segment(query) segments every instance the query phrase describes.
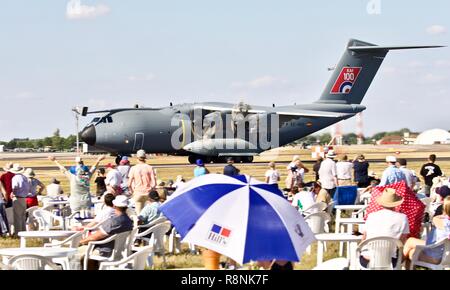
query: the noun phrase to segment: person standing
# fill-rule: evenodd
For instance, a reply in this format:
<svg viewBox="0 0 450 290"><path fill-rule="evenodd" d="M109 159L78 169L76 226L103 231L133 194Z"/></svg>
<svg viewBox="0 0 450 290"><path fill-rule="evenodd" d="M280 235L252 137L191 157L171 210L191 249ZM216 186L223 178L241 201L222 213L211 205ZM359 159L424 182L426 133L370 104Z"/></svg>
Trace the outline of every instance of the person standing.
<svg viewBox="0 0 450 290"><path fill-rule="evenodd" d="M83 209L87 209L91 207L90 185L90 181L98 166L101 161L105 159L104 154L97 159L95 163L90 169L82 163L81 158L78 157L76 158L77 166L72 166L70 170L68 170L58 162L54 156L47 157L56 164L61 171L66 176L70 183L70 194L69 201L70 207L72 212L76 212Z"/></svg>
<svg viewBox="0 0 450 290"><path fill-rule="evenodd" d="M275 162L270 162L269 165L269 169L266 171L265 176L265 182L269 184L274 184L278 186L278 184L280 180L280 175L278 171L277 169L276 171L276 166Z"/></svg>
<svg viewBox="0 0 450 290"><path fill-rule="evenodd" d="M386 159L388 166L383 173L381 179L380 186L384 186L404 181L406 182L406 178L404 174L400 169L396 167L397 160L396 157L392 156L387 156Z"/></svg>
<svg viewBox="0 0 450 290"><path fill-rule="evenodd" d="M47 196L52 197L58 197L63 195L64 193L64 192L60 184L60 180L59 182L56 178L52 178L49 185L46 188Z"/></svg>
<svg viewBox="0 0 450 290"><path fill-rule="evenodd" d="M424 189L426 196L429 197L430 195L430 190L433 184L433 178L442 176L443 175L441 170L439 166L435 164L436 160L436 156L437 155L433 154L429 156L428 163L424 164L421 169L420 174L422 176L423 176L425 182Z"/></svg>
<svg viewBox="0 0 450 290"><path fill-rule="evenodd" d="M315 174L315 181L317 182L319 179L319 172L321 164L323 161L324 160L322 156L319 156L317 159L316 163L313 166L313 170Z"/></svg>
<svg viewBox="0 0 450 290"><path fill-rule="evenodd" d="M32 168L27 168L25 171L24 175L28 178L28 182L30 183L30 191L26 199L27 207L28 208L32 207L33 206L38 206L38 200L37 196L42 194L45 188L44 184L39 180L40 179L35 178L35 173Z"/></svg>
<svg viewBox="0 0 450 290"><path fill-rule="evenodd" d="M12 178L13 178L15 174L10 171L13 165L11 162L10 162L5 165L3 169L6 172L0 176L0 182L3 186L6 192L4 203L6 213L9 224L9 227L11 227L13 223L13 218L12 199L11 195L12 189Z"/></svg>
<svg viewBox="0 0 450 290"><path fill-rule="evenodd" d="M25 170L20 164L14 164L10 171L15 174L12 180L12 192L11 192L13 212L14 228L14 235L17 236L20 231L26 231L26 199L30 191L30 184L27 178L23 174Z"/></svg>
<svg viewBox="0 0 450 290"><path fill-rule="evenodd" d="M412 190L414 190L415 184L415 177L413 173L410 169L407 168L407 160L403 158L399 159L398 160L397 165L401 171L402 171L405 176L405 179L408 187Z"/></svg>
<svg viewBox="0 0 450 290"><path fill-rule="evenodd" d="M234 159L231 157L230 156L227 160L227 162L228 164L224 167L223 174L228 176L232 176L239 175L240 171L240 170L233 165L234 163Z"/></svg>
<svg viewBox="0 0 450 290"><path fill-rule="evenodd" d="M122 192L121 183L122 185L122 176L120 172L117 169L116 165L109 162L106 166L107 175L106 176L105 183L107 191L117 196L121 194Z"/></svg>
<svg viewBox="0 0 450 290"><path fill-rule="evenodd" d="M369 176L368 171L369 167L369 163L366 159L365 161L365 156L361 154L361 155L357 156L355 160L353 162L354 176L354 180L359 188L365 188L369 186L370 184Z"/></svg>
<svg viewBox="0 0 450 290"><path fill-rule="evenodd" d="M197 165L194 170L194 177L197 177L208 174L209 172L207 168L206 168L204 163L202 159L197 159L196 161L196 165Z"/></svg>
<svg viewBox="0 0 450 290"><path fill-rule="evenodd" d="M96 195L98 196L102 196L106 191L106 183L105 185L106 173L105 168L100 168L98 171L98 173L96 178L94 182L96 185Z"/></svg>
<svg viewBox="0 0 450 290"><path fill-rule="evenodd" d="M322 163L319 172L319 179L321 182L323 190L324 188L328 192L331 198L333 199L337 184L337 173L336 164L334 160L336 156L334 150L331 150L327 153L326 158Z"/></svg>
<svg viewBox="0 0 450 290"><path fill-rule="evenodd" d="M352 185L352 173L353 165L352 163L348 161L348 156L344 155L339 162L336 163L336 170L338 182L338 186L348 186Z"/></svg>
<svg viewBox="0 0 450 290"><path fill-rule="evenodd" d="M4 237L8 235L9 233L9 225L6 213L5 204L7 193L2 183L0 181L0 237Z"/></svg>
<svg viewBox="0 0 450 290"><path fill-rule="evenodd" d="M128 178L128 187L129 191L133 198L135 203L135 211L138 216L145 205L145 204L148 199L148 194L155 189L156 185L156 175L151 165L146 164L146 152L143 150L139 150L136 155L138 159L138 164L134 165L130 170Z"/></svg>
<svg viewBox="0 0 450 290"><path fill-rule="evenodd" d="M121 160L117 169L120 173L122 177L122 182L121 184L122 192L127 195L128 193L128 178L129 172L131 168L130 163L127 156L123 156Z"/></svg>

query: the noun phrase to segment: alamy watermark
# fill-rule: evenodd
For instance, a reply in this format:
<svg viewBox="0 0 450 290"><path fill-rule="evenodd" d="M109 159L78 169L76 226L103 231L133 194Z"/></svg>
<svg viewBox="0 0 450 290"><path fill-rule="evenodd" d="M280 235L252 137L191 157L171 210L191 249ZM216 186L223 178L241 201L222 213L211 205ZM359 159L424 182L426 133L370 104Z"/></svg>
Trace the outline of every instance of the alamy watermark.
<svg viewBox="0 0 450 290"><path fill-rule="evenodd" d="M276 114L264 114L240 112L223 113L221 112L212 112L205 115L203 110L199 109L195 109L188 114L178 114L173 117L171 121L171 127L178 127L173 133L171 137L171 145L175 150L179 150L183 149L199 155L213 155L221 151L231 152L234 150L248 150L252 152L260 152L279 147L279 116Z"/></svg>

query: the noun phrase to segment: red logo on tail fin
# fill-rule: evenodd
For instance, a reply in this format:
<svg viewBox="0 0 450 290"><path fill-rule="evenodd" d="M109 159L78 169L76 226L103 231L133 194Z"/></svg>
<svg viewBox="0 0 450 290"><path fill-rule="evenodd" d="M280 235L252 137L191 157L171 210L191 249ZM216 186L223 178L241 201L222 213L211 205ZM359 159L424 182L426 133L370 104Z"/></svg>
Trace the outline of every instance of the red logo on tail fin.
<svg viewBox="0 0 450 290"><path fill-rule="evenodd" d="M344 67L340 73L338 78L335 83L330 93L333 94L349 94L351 91L362 69L361 67Z"/></svg>

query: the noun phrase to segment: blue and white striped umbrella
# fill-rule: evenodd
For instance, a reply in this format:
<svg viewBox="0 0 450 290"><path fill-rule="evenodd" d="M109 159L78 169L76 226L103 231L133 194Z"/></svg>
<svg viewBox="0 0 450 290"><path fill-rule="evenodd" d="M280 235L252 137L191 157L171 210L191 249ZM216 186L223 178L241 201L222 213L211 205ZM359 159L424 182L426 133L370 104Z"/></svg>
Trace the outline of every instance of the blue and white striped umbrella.
<svg viewBox="0 0 450 290"><path fill-rule="evenodd" d="M273 259L293 261L299 261L304 251L315 239L313 234L301 215L290 203L286 201L281 192L276 186L268 185L246 175L232 177L216 174L208 174L191 180L170 196L169 200L160 207L161 211L173 224L182 237L183 241L207 248L229 257L242 264L252 261L273 260Z"/></svg>

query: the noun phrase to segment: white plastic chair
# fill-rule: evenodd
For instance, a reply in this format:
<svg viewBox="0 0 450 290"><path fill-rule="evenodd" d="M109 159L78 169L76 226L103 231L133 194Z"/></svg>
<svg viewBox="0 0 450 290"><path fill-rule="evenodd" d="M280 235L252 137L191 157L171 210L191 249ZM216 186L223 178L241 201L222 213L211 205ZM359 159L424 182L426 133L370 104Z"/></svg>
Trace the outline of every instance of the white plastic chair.
<svg viewBox="0 0 450 290"><path fill-rule="evenodd" d="M315 234L319 234L329 232L329 228L328 223L330 222L331 218L329 214L323 211L321 212L314 213L309 215L304 218L305 222L307 223L314 235ZM311 252L311 246L308 246L306 250L306 251L309 255ZM326 250L326 242L325 244L325 252Z"/></svg>
<svg viewBox="0 0 450 290"><path fill-rule="evenodd" d="M175 228L172 228L171 235L170 233L169 240L169 252L172 253L180 253L181 251L181 237L179 233L177 232ZM190 243L188 244L189 248L192 254L199 254L199 252L196 248L194 244Z"/></svg>
<svg viewBox="0 0 450 290"><path fill-rule="evenodd" d="M298 210L301 211L299 212L305 215L309 215L314 213L321 212L327 209L328 205L326 203L322 202L316 202L306 209L302 210Z"/></svg>
<svg viewBox="0 0 450 290"><path fill-rule="evenodd" d="M356 252L357 263L360 270L400 270L402 262L402 254L403 244L401 241L391 237L378 237L374 238L368 239L358 245ZM369 262L366 268L360 262L360 256L362 255L369 258ZM398 256L397 262L395 266L392 265L392 255L396 252Z"/></svg>
<svg viewBox="0 0 450 290"><path fill-rule="evenodd" d="M39 227L38 231L39 230L62 230L63 228L63 222L62 217L54 215L54 214L48 211L40 209L38 209L33 211L33 214L38 223ZM59 224L58 225L54 225L55 220L59 222Z"/></svg>
<svg viewBox="0 0 450 290"><path fill-rule="evenodd" d="M12 269L17 270L61 270L61 267L60 267L47 258L39 255L23 254L25 255L19 255L12 257L9 261L9 265Z"/></svg>
<svg viewBox="0 0 450 290"><path fill-rule="evenodd" d="M319 212L308 215L303 219L306 221L309 226L314 234L319 234L324 233L329 231L328 224L328 223L331 219L330 215L328 213L324 212Z"/></svg>
<svg viewBox="0 0 450 290"><path fill-rule="evenodd" d="M313 268L313 270L348 270L349 268L349 260L346 258L334 258L336 259L331 259L324 262Z"/></svg>
<svg viewBox="0 0 450 290"><path fill-rule="evenodd" d="M115 262L101 262L100 265L99 270L144 270L145 268L147 257L151 254L153 250L153 246L147 246L141 248L136 252L129 256L119 261Z"/></svg>
<svg viewBox="0 0 450 290"><path fill-rule="evenodd" d="M162 255L163 259L163 264L166 265L165 253L164 238L165 234L170 230L171 225L170 221L166 221L153 226L141 233L136 234L136 238L140 238L142 240L148 245L153 246L154 249L153 252ZM153 254L148 259L148 266L153 266ZM133 246L132 249L133 251L137 251L142 247L137 247ZM151 237L149 238L149 234Z"/></svg>
<svg viewBox="0 0 450 290"><path fill-rule="evenodd" d="M419 266L427 268L434 270L442 270L450 268L450 239L445 239L441 241L431 245L426 246L422 245L417 245L414 254L412 258L410 269L413 270L415 266ZM420 253L426 249L431 249L438 248L443 246L443 255L440 264L434 264L426 262L419 260Z"/></svg>
<svg viewBox="0 0 450 290"><path fill-rule="evenodd" d="M124 255L123 254L127 252L128 248L127 249L126 241L132 231L127 231L117 234L115 234L103 240L99 241L92 241L88 243L86 254L84 258L83 265L83 269L87 270L88 264L88 259L95 260L102 262L105 261L118 261L122 259ZM96 245L106 244L113 241L114 241L114 247L112 251L111 256L107 257L102 256L98 255L93 255L92 252Z"/></svg>
<svg viewBox="0 0 450 290"><path fill-rule="evenodd" d="M27 215L26 226L26 230L29 231L35 230L39 228L39 224L34 215L34 211L38 210L40 208L37 206L32 206L26 210Z"/></svg>
<svg viewBox="0 0 450 290"><path fill-rule="evenodd" d="M46 243L45 242L44 247L52 247L56 248L68 246L66 247L71 248L78 248L81 240L82 240L84 232L78 232L76 233L75 233L69 237L62 241L57 241L55 240L50 243Z"/></svg>

